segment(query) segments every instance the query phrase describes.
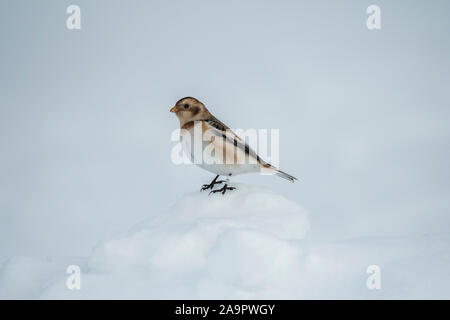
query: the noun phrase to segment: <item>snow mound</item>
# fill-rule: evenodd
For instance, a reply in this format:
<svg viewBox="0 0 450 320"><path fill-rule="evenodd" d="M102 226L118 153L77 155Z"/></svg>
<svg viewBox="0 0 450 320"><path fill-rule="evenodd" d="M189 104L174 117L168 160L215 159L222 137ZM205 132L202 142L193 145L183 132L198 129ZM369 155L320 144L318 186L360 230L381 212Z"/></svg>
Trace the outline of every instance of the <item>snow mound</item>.
<svg viewBox="0 0 450 320"><path fill-rule="evenodd" d="M56 269L50 262L45 261L28 257L15 256L6 261L0 270L0 299L14 299L33 298L39 295L48 283L50 283L54 277Z"/></svg>
<svg viewBox="0 0 450 320"><path fill-rule="evenodd" d="M111 270L124 267L143 266L153 271L168 270L179 272L188 272L205 267L210 257L215 254L228 255L231 244L225 245L224 238L233 239L235 249L245 250L251 247L261 247L261 255L275 257L277 252L282 253L288 239L302 239L309 227L305 211L295 203L268 190L240 185L238 191L208 196L207 192L197 192L186 195L168 212L142 223L125 235L106 242L97 247L89 263L91 270ZM270 254L270 250L275 246L277 250Z"/></svg>
<svg viewBox="0 0 450 320"><path fill-rule="evenodd" d="M94 250L88 261L88 269L83 278L81 291L69 291L60 283L49 289L43 294L43 298L215 298L262 297L266 291L276 295L278 282L286 284L298 265L298 261L302 253L299 247L295 242L304 238L309 228L306 211L294 202L267 189L237 184L237 189L224 194L211 194L209 197L208 192L193 192L184 196L166 212L155 216L141 223L125 234L99 244ZM280 292L285 289L281 285Z"/></svg>
<svg viewBox="0 0 450 320"><path fill-rule="evenodd" d="M184 195L179 201L165 212L155 214L125 233L96 245L89 257L54 257L41 260L36 258L14 257L8 260L0 270L0 298L13 299L250 299L423 299L449 298L450 234L422 235L402 237L382 237L345 239L340 241L314 242L303 240L309 228L306 211L297 204L270 190L246 185L235 185L238 189L228 193L208 196L207 192L195 192ZM67 272L68 265L78 265L81 270L81 289L69 290L67 283L71 276ZM369 289L367 282L371 274L367 272L369 266L378 266L380 271L380 288Z"/></svg>

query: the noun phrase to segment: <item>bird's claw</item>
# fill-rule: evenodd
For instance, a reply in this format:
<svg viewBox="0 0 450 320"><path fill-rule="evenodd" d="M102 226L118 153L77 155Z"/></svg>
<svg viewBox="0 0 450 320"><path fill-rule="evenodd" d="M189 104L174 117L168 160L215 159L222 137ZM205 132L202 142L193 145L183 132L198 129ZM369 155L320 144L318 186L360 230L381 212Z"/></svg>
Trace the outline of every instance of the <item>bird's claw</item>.
<svg viewBox="0 0 450 320"><path fill-rule="evenodd" d="M219 176L220 175L217 175L210 184L205 184L201 187L200 191L201 191L205 190L210 189L212 190L214 186L214 185L219 184L226 182L227 181L223 180L216 181Z"/></svg>
<svg viewBox="0 0 450 320"><path fill-rule="evenodd" d="M225 180L221 180L210 184L204 184L201 189L200 191L203 191L209 189L213 189L214 185L223 183L224 181L225 183Z"/></svg>
<svg viewBox="0 0 450 320"><path fill-rule="evenodd" d="M210 195L212 194L210 193L215 193L220 192L224 195L227 190L233 190L237 188L233 187L228 187L228 186L226 183L222 188L215 190L210 191L209 194Z"/></svg>

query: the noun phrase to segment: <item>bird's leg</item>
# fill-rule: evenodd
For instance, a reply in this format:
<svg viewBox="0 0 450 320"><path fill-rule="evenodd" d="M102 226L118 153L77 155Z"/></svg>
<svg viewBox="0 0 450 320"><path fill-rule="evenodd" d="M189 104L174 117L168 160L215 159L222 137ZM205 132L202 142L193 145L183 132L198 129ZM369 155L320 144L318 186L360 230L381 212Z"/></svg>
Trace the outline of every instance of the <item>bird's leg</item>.
<svg viewBox="0 0 450 320"><path fill-rule="evenodd" d="M217 175L212 181L210 184L204 184L201 189L200 191L201 191L205 190L210 189L212 190L214 186L214 185L223 183L224 181L225 183L225 180L221 180L217 181L217 180L220 175Z"/></svg>
<svg viewBox="0 0 450 320"><path fill-rule="evenodd" d="M215 190L210 191L209 196L211 193L215 193L220 192L224 195L227 190L233 190L237 188L233 187L228 187L228 186L225 182L225 184L222 188Z"/></svg>

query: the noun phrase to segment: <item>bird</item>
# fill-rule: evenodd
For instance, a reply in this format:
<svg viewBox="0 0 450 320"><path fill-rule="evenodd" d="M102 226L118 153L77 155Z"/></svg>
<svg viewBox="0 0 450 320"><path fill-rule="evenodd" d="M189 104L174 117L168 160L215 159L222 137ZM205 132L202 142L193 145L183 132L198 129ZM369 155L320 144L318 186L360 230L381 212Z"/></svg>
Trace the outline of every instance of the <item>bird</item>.
<svg viewBox="0 0 450 320"><path fill-rule="evenodd" d="M212 115L203 103L197 99L192 97L185 97L178 100L170 110L178 118L180 126L180 140L184 152L193 163L206 170L216 174L215 178L208 184L202 185L201 191L211 189L209 194L220 192L224 195L227 190L233 190L237 188L228 185L229 181L229 177L247 173L258 172L262 170L266 170L275 174L293 183L297 178L278 169L262 159L247 143L233 132L229 127ZM200 159L205 153L208 154L207 147L221 153L215 159L222 160L213 162L209 159ZM196 149L194 140L195 134L195 130L200 130L201 134L200 148ZM214 185L225 183L222 188L214 190ZM221 176L227 176L226 180L216 180ZM208 132L208 137L204 138Z"/></svg>

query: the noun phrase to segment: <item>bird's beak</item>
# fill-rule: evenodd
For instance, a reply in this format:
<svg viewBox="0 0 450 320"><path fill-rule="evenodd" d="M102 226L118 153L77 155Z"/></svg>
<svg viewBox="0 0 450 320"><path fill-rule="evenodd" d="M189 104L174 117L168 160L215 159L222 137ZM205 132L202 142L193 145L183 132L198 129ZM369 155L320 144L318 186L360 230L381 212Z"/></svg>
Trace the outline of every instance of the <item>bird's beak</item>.
<svg viewBox="0 0 450 320"><path fill-rule="evenodd" d="M179 111L177 107L178 106L175 106L171 108L170 111L171 112L175 113Z"/></svg>

